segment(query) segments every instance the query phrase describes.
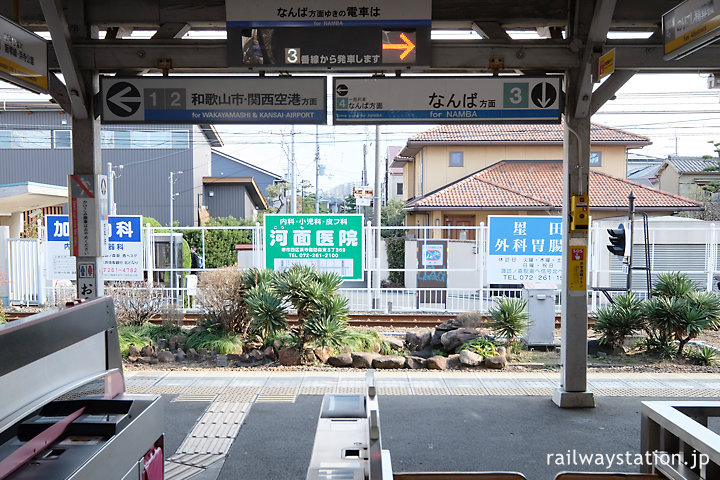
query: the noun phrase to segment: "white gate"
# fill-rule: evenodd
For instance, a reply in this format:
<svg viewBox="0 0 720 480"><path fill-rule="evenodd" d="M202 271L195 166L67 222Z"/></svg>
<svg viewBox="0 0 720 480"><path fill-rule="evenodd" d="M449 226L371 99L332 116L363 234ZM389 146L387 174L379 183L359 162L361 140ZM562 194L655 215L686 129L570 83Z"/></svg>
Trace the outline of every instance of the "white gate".
<svg viewBox="0 0 720 480"><path fill-rule="evenodd" d="M40 261L40 239L8 239L9 263L9 303L20 303L26 305L39 305L44 303L42 283L42 269Z"/></svg>

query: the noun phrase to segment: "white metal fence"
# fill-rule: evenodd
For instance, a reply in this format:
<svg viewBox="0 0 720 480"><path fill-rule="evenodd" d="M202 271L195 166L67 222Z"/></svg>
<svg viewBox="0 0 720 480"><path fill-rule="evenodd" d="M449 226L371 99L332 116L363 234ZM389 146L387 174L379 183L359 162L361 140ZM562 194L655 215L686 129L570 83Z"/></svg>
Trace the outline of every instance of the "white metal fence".
<svg viewBox="0 0 720 480"><path fill-rule="evenodd" d="M487 226L481 225L468 227L365 227L364 275L361 281L345 282L339 293L348 298L351 311L402 312L428 311L433 312L487 311L496 297L504 296L520 296L522 285L489 285L487 281ZM720 235L715 224L688 222L654 224L650 228L650 262L653 281L662 272L682 271L688 274L701 288L716 292L720 277L718 256ZM72 287L44 279L43 242L31 239L10 239L9 244L11 302L27 304L61 301ZM607 251L606 228L617 227L617 221L597 221L592 224L590 234L588 285L588 304L591 312L608 303L603 293L592 288L598 287L623 288L626 280L622 263ZM143 271L148 282L145 286L180 308L187 306L187 292L182 278L191 271L180 264L171 266L158 247L158 228L145 228ZM437 272L437 269L422 268L418 263L416 251L418 243L431 238L445 238L448 243L446 286L429 288L418 285L417 279L425 272ZM187 230L201 231L197 249L202 254L209 251L208 233L214 230L247 230L252 241L250 248L237 251L236 264L238 268L264 268L265 262L263 226L245 227L225 227L175 228L174 233L181 234ZM390 268L385 245L387 235L398 235L404 238L405 253L401 267ZM632 289L640 297L648 296L643 272L633 271ZM635 233L634 265L644 264L644 249L637 246L643 237ZM404 284L392 284L387 282L392 272L402 278ZM375 236L380 231L382 240L380 251L375 251ZM559 311L561 299L558 291L555 308ZM200 273L210 269L207 263Z"/></svg>

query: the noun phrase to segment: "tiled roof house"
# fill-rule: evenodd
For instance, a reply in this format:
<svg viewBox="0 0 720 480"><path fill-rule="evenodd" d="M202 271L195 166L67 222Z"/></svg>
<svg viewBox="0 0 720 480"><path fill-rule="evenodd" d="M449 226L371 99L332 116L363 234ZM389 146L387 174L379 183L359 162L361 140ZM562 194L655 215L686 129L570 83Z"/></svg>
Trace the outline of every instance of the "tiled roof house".
<svg viewBox="0 0 720 480"><path fill-rule="evenodd" d="M435 128L411 137L393 163L395 167L403 166L408 225L467 226L487 222L487 215L558 215L562 209L563 193L562 185L563 125L501 125L448 125ZM627 150L650 145L649 139L623 130L592 124L589 193L591 215L596 218L625 215L628 207L628 194L632 191L636 198L635 206L651 214L666 215L685 210L699 210L702 206L691 200L662 192L625 179ZM455 236L459 230L449 230L449 236Z"/></svg>
<svg viewBox="0 0 720 480"><path fill-rule="evenodd" d="M703 200L707 198L707 194L702 187L715 182L720 182L720 166L718 157L708 158L698 157L671 156L666 159L655 174L658 179L658 188L666 192L680 195L697 200Z"/></svg>

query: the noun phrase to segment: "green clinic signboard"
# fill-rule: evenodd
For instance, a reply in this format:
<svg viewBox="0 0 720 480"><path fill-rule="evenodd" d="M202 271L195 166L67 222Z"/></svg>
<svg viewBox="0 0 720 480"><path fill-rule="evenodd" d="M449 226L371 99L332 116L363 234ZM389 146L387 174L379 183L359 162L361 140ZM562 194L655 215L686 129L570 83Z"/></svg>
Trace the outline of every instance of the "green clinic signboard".
<svg viewBox="0 0 720 480"><path fill-rule="evenodd" d="M362 215L318 215L306 214L290 215L264 215L265 227L266 268L276 270L285 270L296 264L315 267L320 271L333 272L347 280L363 280L363 244Z"/></svg>

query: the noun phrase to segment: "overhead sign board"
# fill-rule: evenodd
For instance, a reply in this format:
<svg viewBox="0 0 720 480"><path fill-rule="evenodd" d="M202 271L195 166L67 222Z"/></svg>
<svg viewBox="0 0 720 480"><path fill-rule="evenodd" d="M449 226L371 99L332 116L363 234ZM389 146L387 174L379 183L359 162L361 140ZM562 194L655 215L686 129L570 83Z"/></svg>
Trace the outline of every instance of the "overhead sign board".
<svg viewBox="0 0 720 480"><path fill-rule="evenodd" d="M48 93L48 82L47 43L45 39L7 19L0 16L0 77L12 84L40 93Z"/></svg>
<svg viewBox="0 0 720 480"><path fill-rule="evenodd" d="M244 0L226 0L228 55L228 65L232 67L274 67L305 69L367 69L374 71L383 66L396 67L429 66L431 58L430 32L431 28L431 0L395 0L391 2L378 1L361 3L345 0L317 0L291 3L274 1L254 2L251 7Z"/></svg>
<svg viewBox="0 0 720 480"><path fill-rule="evenodd" d="M541 282L561 284L562 274L562 217L536 216L488 216L489 235L487 265L487 282L494 284L516 284Z"/></svg>
<svg viewBox="0 0 720 480"><path fill-rule="evenodd" d="M142 259L142 239L141 216L108 216L109 235L107 251L103 255L103 279L107 281L139 281L143 280ZM52 280L76 280L76 258L71 256L69 244L70 224L68 215L47 215L46 220L46 243L47 277ZM91 275L94 263L85 264L77 277L82 278L95 278Z"/></svg>
<svg viewBox="0 0 720 480"><path fill-rule="evenodd" d="M511 122L516 123L559 123L562 110L561 77L449 77L363 78L337 77L333 78L333 117L336 124L416 123L420 124L479 123Z"/></svg>
<svg viewBox="0 0 720 480"><path fill-rule="evenodd" d="M320 271L333 272L347 280L361 280L363 275L363 246L362 215L279 215L272 214L264 216L265 228L266 268L277 270L285 270L296 264L314 267Z"/></svg>
<svg viewBox="0 0 720 480"><path fill-rule="evenodd" d="M598 81L609 75L613 73L615 69L615 49L613 48L599 58L598 63Z"/></svg>
<svg viewBox="0 0 720 480"><path fill-rule="evenodd" d="M717 39L720 34L720 0L687 0L663 15L662 20L664 43L664 59L668 60L681 58Z"/></svg>
<svg viewBox="0 0 720 480"><path fill-rule="evenodd" d="M101 119L104 123L211 123L238 124L247 123L326 124L326 81L324 77L184 77L101 77L102 112Z"/></svg>

